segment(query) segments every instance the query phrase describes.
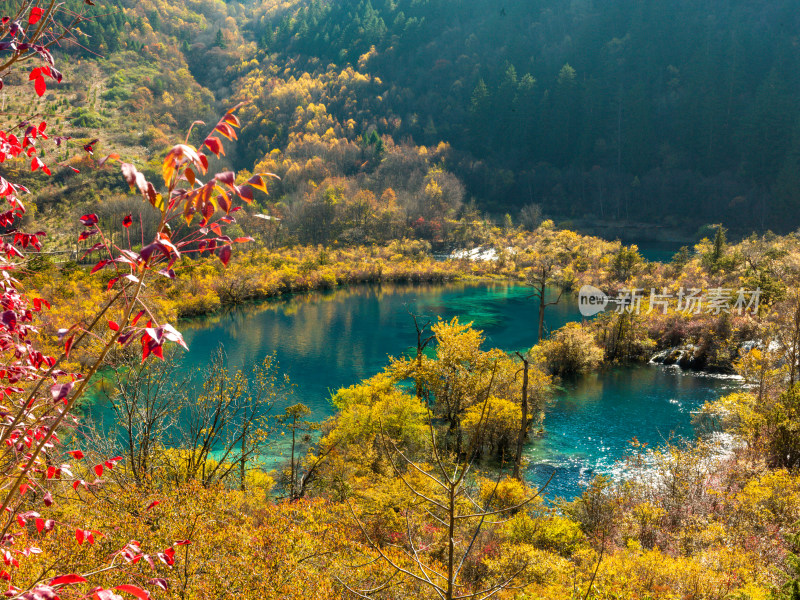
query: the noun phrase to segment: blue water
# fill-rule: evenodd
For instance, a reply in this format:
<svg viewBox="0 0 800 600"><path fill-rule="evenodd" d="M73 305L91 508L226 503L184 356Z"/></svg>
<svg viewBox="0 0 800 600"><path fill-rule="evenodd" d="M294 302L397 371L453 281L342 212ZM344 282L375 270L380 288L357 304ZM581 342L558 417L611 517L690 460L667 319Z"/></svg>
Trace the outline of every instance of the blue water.
<svg viewBox="0 0 800 600"><path fill-rule="evenodd" d="M650 448L692 437L691 413L705 401L739 389L741 382L729 376L696 373L658 364L632 367L618 367L602 373L589 375L565 385L547 411L545 422L545 435L527 448L526 455L530 462L529 481L543 486L555 468L555 475L547 488L548 496L575 497L596 474L625 475L624 468L617 464L632 448L631 441L635 438Z"/></svg>
<svg viewBox="0 0 800 600"><path fill-rule="evenodd" d="M302 402L311 408L313 418L320 420L334 413L329 401L333 391L380 372L390 357L410 351L417 344L411 313L449 319L456 316L484 331L487 347L498 347L508 351L529 349L536 342L537 310L528 287L500 283L496 284L451 284L443 286L360 286L329 292L315 292L254 305L216 317L192 321L180 327L190 348L182 363L188 372L200 372L207 364L209 354L223 343L232 368L248 368L273 352L296 387L292 402ZM545 422L546 434L527 448L530 481L541 484L556 469L548 494L575 497L594 473L608 473L634 437L653 446L663 442L671 432L691 436L690 411L738 384L729 380L689 374L666 367L646 366L629 369L617 369L565 384L548 409ZM565 295L559 304L547 308L546 326L551 331L580 318L575 301ZM93 411L96 418L107 412L99 405Z"/></svg>
<svg viewBox="0 0 800 600"><path fill-rule="evenodd" d="M653 262L661 262L666 263L671 262L675 254L679 251L682 246L687 245L691 250L692 244L673 242L623 242L628 244L632 243L636 243L640 254L647 260Z"/></svg>
<svg viewBox="0 0 800 600"><path fill-rule="evenodd" d="M509 350L528 350L537 342L537 311L529 288L505 284L487 285L452 284L444 286L360 286L329 292L313 292L234 311L214 323L202 320L180 327L191 349L183 363L190 369L202 368L209 352L222 343L233 367L248 366L274 351L282 369L297 386L295 397L313 410L314 417L320 419L333 414L328 400L333 391L373 375L387 365L389 356L398 356L416 346L416 335L411 313L428 317L434 322L439 315L447 321L455 316L483 331L486 338L486 348L497 347ZM552 330L580 317L573 302L562 302L547 309L547 324Z"/></svg>

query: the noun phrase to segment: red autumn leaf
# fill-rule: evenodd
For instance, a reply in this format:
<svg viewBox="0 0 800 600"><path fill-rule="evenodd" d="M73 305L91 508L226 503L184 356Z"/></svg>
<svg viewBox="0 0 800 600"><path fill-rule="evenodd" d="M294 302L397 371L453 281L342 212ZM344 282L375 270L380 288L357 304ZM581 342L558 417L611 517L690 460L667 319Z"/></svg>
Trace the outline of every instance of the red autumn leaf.
<svg viewBox="0 0 800 600"><path fill-rule="evenodd" d="M254 196L252 188L245 186L237 186L235 189L238 196L243 200L249 204L253 202Z"/></svg>
<svg viewBox="0 0 800 600"><path fill-rule="evenodd" d="M44 77L40 76L35 79L34 85L37 95L41 97L45 93L46 89L46 85Z"/></svg>
<svg viewBox="0 0 800 600"><path fill-rule="evenodd" d="M242 105L241 103L234 108L227 113L226 113L221 121L229 124L235 127L240 127L241 125L239 120L233 112L235 110Z"/></svg>
<svg viewBox="0 0 800 600"><path fill-rule="evenodd" d="M73 450L75 451L70 451L67 453L77 460L80 460L84 458L84 453L80 450Z"/></svg>
<svg viewBox="0 0 800 600"><path fill-rule="evenodd" d="M39 7L35 7L31 9L28 21L30 25L36 24L42 17L44 13L43 9Z"/></svg>
<svg viewBox="0 0 800 600"><path fill-rule="evenodd" d="M231 203L228 194L224 193L219 195L216 200L218 205L221 210L227 214L230 212L231 207Z"/></svg>
<svg viewBox="0 0 800 600"><path fill-rule="evenodd" d="M59 401L66 398L73 387L73 383L71 382L60 384L55 384L52 386L50 391L54 401Z"/></svg>
<svg viewBox="0 0 800 600"><path fill-rule="evenodd" d="M235 174L230 171L224 171L226 172L219 173L215 175L215 180L220 183L232 187L235 185Z"/></svg>
<svg viewBox="0 0 800 600"><path fill-rule="evenodd" d="M169 566L172 566L175 562L175 550L173 547L169 547L162 552L157 555L160 560Z"/></svg>
<svg viewBox="0 0 800 600"><path fill-rule="evenodd" d="M83 225L88 227L97 224L99 220L97 214L91 213L93 214L88 214L81 216L79 220Z"/></svg>
<svg viewBox="0 0 800 600"><path fill-rule="evenodd" d="M51 308L51 307L50 303L46 300L39 298L34 298L33 300L34 310L37 311L41 311L41 307L44 306L49 309Z"/></svg>
<svg viewBox="0 0 800 600"><path fill-rule="evenodd" d="M125 228L127 228L131 226L133 221L132 222L132 217L130 214L126 216L123 219L122 223Z"/></svg>
<svg viewBox="0 0 800 600"><path fill-rule="evenodd" d="M253 175L249 180L248 178L247 184L268 194L267 183L265 177L271 177L280 180L280 177L274 174L270 173L264 173Z"/></svg>
<svg viewBox="0 0 800 600"><path fill-rule="evenodd" d="M164 590L168 590L168 581L162 578L155 578L148 581L148 584L154 585Z"/></svg>
<svg viewBox="0 0 800 600"><path fill-rule="evenodd" d="M219 139L215 137L211 136L204 141L204 145L213 153L219 158L220 154L224 155L224 151L223 146Z"/></svg>
<svg viewBox="0 0 800 600"><path fill-rule="evenodd" d="M162 175L166 186L169 185L179 167L187 162L191 162L196 166L200 165L200 159L196 150L184 144L178 144L171 149L167 154L162 165Z"/></svg>
<svg viewBox="0 0 800 600"><path fill-rule="evenodd" d="M219 254L219 258L226 267L230 261L231 255L231 247L226 245L220 250Z"/></svg>
<svg viewBox="0 0 800 600"><path fill-rule="evenodd" d="M69 574L55 577L49 584L50 586L63 585L69 585L86 582L87 580L81 576L76 574Z"/></svg>
<svg viewBox="0 0 800 600"><path fill-rule="evenodd" d="M82 545L85 537L84 530L80 529L76 529L75 536L77 541L79 545Z"/></svg>
<svg viewBox="0 0 800 600"><path fill-rule="evenodd" d="M135 586L128 584L121 584L123 585L116 586L115 589L127 592L135 596L141 600L150 600L150 596L149 592Z"/></svg>
<svg viewBox="0 0 800 600"><path fill-rule="evenodd" d="M68 358L74 341L74 335L68 338L65 343L65 348L64 352L66 357Z"/></svg>
<svg viewBox="0 0 800 600"><path fill-rule="evenodd" d="M233 240L237 243L244 243L253 241L255 240L251 237L247 236L248 237L238 237Z"/></svg>
<svg viewBox="0 0 800 600"><path fill-rule="evenodd" d="M99 464L94 466L94 470L98 477L102 476L103 472L104 469L102 464Z"/></svg>
<svg viewBox="0 0 800 600"><path fill-rule="evenodd" d="M146 510L150 510L151 509L161 503L159 502L161 501L155 500L148 505Z"/></svg>
<svg viewBox="0 0 800 600"><path fill-rule="evenodd" d="M104 259L100 261L92 268L92 269L90 273L92 274L100 270L112 261L108 259Z"/></svg>
<svg viewBox="0 0 800 600"><path fill-rule="evenodd" d="M119 331L119 326L115 321L111 320L107 323L109 324L109 328L113 330L114 331Z"/></svg>
<svg viewBox="0 0 800 600"><path fill-rule="evenodd" d="M141 600L150 600L150 593L147 591L135 586L128 584L121 584L123 585L116 586L115 589L127 592L135 596Z"/></svg>
<svg viewBox="0 0 800 600"><path fill-rule="evenodd" d="M215 131L219 133L225 137L229 140L233 140L237 138L235 130L228 124L222 121L215 127Z"/></svg>

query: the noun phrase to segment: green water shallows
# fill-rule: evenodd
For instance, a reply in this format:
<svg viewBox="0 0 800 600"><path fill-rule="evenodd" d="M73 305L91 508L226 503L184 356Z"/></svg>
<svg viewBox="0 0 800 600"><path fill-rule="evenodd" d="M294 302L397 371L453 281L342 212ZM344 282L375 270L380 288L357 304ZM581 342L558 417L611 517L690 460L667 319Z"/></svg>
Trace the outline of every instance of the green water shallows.
<svg viewBox="0 0 800 600"><path fill-rule="evenodd" d="M333 291L299 295L238 309L221 316L184 323L181 327L190 349L182 361L187 372L199 373L206 367L208 354L223 343L232 368L247 368L274 351L283 371L296 386L293 402L303 402L312 409L313 418L320 420L334 413L329 401L332 391L378 373L387 363L387 358L411 351L417 341L410 313L446 319L458 316L462 322L470 321L486 335L486 347L497 347L508 351L529 349L536 341L537 311L528 287L510 284L460 284L433 286L359 286ZM549 495L575 496L595 472L607 472L626 449L632 437L655 446L671 432L690 434L690 411L709 398L715 397L736 383L722 379L692 375L662 367L652 366L615 370L568 384L548 410L545 436L528 447L530 462L529 476L536 484L545 481L554 467L557 473L548 490ZM581 318L575 302L565 296L558 305L548 307L545 320L549 331ZM101 405L93 409L95 418L109 417Z"/></svg>

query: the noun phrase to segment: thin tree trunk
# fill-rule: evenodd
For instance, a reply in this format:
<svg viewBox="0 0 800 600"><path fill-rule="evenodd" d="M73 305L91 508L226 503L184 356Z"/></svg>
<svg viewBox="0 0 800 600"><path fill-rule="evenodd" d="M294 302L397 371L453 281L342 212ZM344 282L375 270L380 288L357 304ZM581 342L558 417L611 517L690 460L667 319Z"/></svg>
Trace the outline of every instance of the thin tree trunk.
<svg viewBox="0 0 800 600"><path fill-rule="evenodd" d="M517 442L514 466L513 477L521 481L521 469L522 453L524 442L527 436L528 426L528 392L529 370L529 361L523 357L520 353L516 353L523 360L523 378L521 408L521 424Z"/></svg>
<svg viewBox="0 0 800 600"><path fill-rule="evenodd" d="M449 501L448 544L448 562L447 581L446 600L453 600L455 593L455 567L454 563L455 555L455 544L454 540L455 532L455 501L456 487L451 484L449 491Z"/></svg>
<svg viewBox="0 0 800 600"><path fill-rule="evenodd" d="M539 303L538 326L538 342L542 341L544 337L544 321L546 302L545 303L546 283L546 279L543 271L542 281L541 279L539 294Z"/></svg>
<svg viewBox="0 0 800 600"><path fill-rule="evenodd" d="M245 424L243 430L241 445L240 473L241 482L240 483L240 487L241 491L245 491L246 463L245 455L246 455L247 426L247 425Z"/></svg>
<svg viewBox="0 0 800 600"><path fill-rule="evenodd" d="M797 377L798 355L800 347L800 299L797 298L794 312L792 338L791 345L791 350L789 354L790 360L790 387L794 386Z"/></svg>
<svg viewBox="0 0 800 600"><path fill-rule="evenodd" d="M292 441L290 463L290 497L293 501L295 498L295 460L294 462L295 451L296 418L296 416L293 421L292 430Z"/></svg>
<svg viewBox="0 0 800 600"><path fill-rule="evenodd" d="M415 383L416 385L416 395L417 399L422 399L422 382L420 372L421 374L422 362L422 347L419 341L418 342L416 361Z"/></svg>

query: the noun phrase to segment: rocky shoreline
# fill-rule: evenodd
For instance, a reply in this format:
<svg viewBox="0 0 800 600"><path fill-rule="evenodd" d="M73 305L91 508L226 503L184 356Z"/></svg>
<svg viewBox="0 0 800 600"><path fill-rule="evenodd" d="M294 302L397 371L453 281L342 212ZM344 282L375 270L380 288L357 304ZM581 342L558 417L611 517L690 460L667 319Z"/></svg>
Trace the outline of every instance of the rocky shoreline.
<svg viewBox="0 0 800 600"><path fill-rule="evenodd" d="M735 374L734 363L739 358L755 348L763 348L763 343L756 340L749 340L741 343L731 357L726 361L709 364L709 356L707 350L695 344L687 344L671 347L657 352L650 357L649 363L669 366L676 365L684 369L704 372L724 374ZM767 350L772 351L778 350L776 342L771 342Z"/></svg>

